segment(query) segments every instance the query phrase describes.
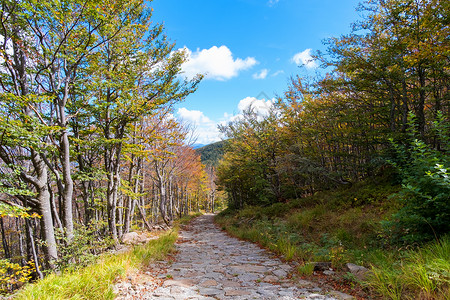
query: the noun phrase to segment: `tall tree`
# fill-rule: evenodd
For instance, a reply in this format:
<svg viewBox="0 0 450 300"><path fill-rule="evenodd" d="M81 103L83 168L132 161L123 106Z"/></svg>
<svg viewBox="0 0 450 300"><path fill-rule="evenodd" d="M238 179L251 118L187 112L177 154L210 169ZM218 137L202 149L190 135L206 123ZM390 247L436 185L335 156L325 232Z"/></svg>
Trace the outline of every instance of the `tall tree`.
<svg viewBox="0 0 450 300"><path fill-rule="evenodd" d="M115 25L101 33L102 38L109 39L107 43L103 44L94 64L92 66L95 70L93 78L93 101L91 107L93 124L97 128L105 147L103 155L104 161L104 170L106 174L108 183L106 194L109 228L113 238L117 241L118 237L116 223L116 217L118 194L120 183L120 165L124 142L127 137L131 124L146 115L150 115L163 105L169 105L184 98L195 90L200 78L196 78L188 82L180 82L177 76L185 59L183 52L173 52L173 45L168 43L163 34L163 25L152 26L151 17L151 10L141 0L125 1L122 10L112 18L116 20ZM114 33L114 38L107 38Z"/></svg>

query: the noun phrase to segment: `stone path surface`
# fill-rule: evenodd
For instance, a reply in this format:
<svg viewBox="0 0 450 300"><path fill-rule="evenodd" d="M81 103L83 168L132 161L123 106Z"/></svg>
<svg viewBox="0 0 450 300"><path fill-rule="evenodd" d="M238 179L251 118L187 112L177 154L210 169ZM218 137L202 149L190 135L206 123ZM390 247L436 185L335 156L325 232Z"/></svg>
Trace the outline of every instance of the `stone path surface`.
<svg viewBox="0 0 450 300"><path fill-rule="evenodd" d="M161 262L152 267L147 273L149 277L153 276L157 281L148 282L134 285L125 292L120 293L118 299L181 299L307 299L352 299L352 297L338 292L327 292L307 281L290 279L290 274L293 270L293 266L284 263L272 254L252 243L239 240L229 236L218 228L213 222L213 215L204 215L196 219L186 228L180 231L180 237L177 243L177 252L174 262L170 263Z"/></svg>

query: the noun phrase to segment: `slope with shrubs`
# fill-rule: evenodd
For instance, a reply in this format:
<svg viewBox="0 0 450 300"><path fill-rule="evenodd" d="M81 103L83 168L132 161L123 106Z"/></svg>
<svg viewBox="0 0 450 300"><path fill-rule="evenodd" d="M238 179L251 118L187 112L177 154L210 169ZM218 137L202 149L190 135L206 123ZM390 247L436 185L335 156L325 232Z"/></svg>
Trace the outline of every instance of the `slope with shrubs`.
<svg viewBox="0 0 450 300"><path fill-rule="evenodd" d="M312 276L314 266L308 262L326 261L331 263L333 268L338 271L333 279L338 282L365 290L369 295L392 299L420 298L427 299L448 299L450 276L450 237L444 237L421 248L405 248L391 242L389 227L383 226L401 206L394 195L402 188L398 185L392 185L393 179L389 176L373 178L335 191L318 192L312 196L264 207L258 206L249 206L239 210L227 209L217 216L216 222L233 235L259 244L281 255L287 260L293 260L299 263L298 276ZM346 262L365 266L371 270L366 280L360 281L345 270Z"/></svg>

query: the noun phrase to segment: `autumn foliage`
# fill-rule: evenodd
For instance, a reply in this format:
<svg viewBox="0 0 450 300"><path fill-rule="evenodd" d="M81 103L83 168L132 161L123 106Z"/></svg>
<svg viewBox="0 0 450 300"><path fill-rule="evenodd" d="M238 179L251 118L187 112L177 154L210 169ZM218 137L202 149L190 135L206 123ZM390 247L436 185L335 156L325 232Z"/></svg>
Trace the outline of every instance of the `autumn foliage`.
<svg viewBox="0 0 450 300"><path fill-rule="evenodd" d="M407 174L409 183L429 182L448 173L448 126L440 127L442 132L437 133L434 124L438 121L442 124L449 123L449 71L450 29L448 22L450 7L447 1L432 0L418 1L391 0L387 1L366 1L359 6L362 20L354 24L352 34L326 40L327 52L315 54L327 73L312 79L298 77L293 78L286 92L276 100L269 115L259 116L250 109L242 118L221 128L228 138L225 155L218 172L220 187L228 192L231 207L240 208L246 205L268 205L313 194L318 191L351 184L366 178L389 171L396 174L396 182L406 180L403 170L416 171L411 181L411 174ZM418 224L440 224L436 231L444 235L449 229L442 230L443 216L448 216L448 205L443 205L440 211L432 208L434 216L426 216L415 211L415 216L421 220ZM407 154L402 171L393 163L398 157L393 148L394 144L404 145L403 150ZM410 164L422 166L426 153L440 161L438 170L431 164L426 169L412 168ZM442 183L439 189L436 184L439 203L448 202L448 182ZM410 130L413 126L424 153L411 144ZM425 231L432 235L433 225L429 225ZM412 185L422 192L425 186ZM414 115L413 121L407 116ZM423 199L432 197L421 195Z"/></svg>

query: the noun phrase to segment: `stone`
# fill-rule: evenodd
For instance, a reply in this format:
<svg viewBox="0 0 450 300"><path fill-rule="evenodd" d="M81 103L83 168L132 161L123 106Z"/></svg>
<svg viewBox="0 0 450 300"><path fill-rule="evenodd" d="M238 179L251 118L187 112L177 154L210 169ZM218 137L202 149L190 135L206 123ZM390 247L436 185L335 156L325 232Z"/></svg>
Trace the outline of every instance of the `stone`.
<svg viewBox="0 0 450 300"><path fill-rule="evenodd" d="M280 268L286 271L289 271L291 268L292 267L286 264L282 264L278 266L280 267Z"/></svg>
<svg viewBox="0 0 450 300"><path fill-rule="evenodd" d="M249 282L253 282L259 279L260 277L258 275L250 273L246 274L242 274L237 277L239 281L248 283Z"/></svg>
<svg viewBox="0 0 450 300"><path fill-rule="evenodd" d="M209 272L211 273L206 273L203 277L211 279L219 280L223 278L223 275L221 273L213 272Z"/></svg>
<svg viewBox="0 0 450 300"><path fill-rule="evenodd" d="M267 275L269 276L264 277L263 281L266 282L276 282L280 279L278 277L271 275Z"/></svg>
<svg viewBox="0 0 450 300"><path fill-rule="evenodd" d="M272 273L276 276L280 278L284 278L286 277L288 273L286 271L279 269L277 270L272 271Z"/></svg>
<svg viewBox="0 0 450 300"><path fill-rule="evenodd" d="M305 287L313 286L315 284L311 282L306 280L299 279L296 283L297 283L297 286L301 286L302 288Z"/></svg>
<svg viewBox="0 0 450 300"><path fill-rule="evenodd" d="M370 271L366 268L362 266L359 266L355 264L349 263L347 263L346 266L350 273L354 275L357 279L362 281L366 279L368 274Z"/></svg>
<svg viewBox="0 0 450 300"><path fill-rule="evenodd" d="M219 294L223 292L222 291L218 289L210 288L201 288L199 292L204 295L210 296L214 296Z"/></svg>
<svg viewBox="0 0 450 300"><path fill-rule="evenodd" d="M245 273L249 272L256 273L263 273L267 271L267 269L265 266L255 265L240 265L236 266L231 266L232 269L238 271L236 272L241 272Z"/></svg>
<svg viewBox="0 0 450 300"><path fill-rule="evenodd" d="M280 291L279 294L281 296L293 297L293 295L292 291Z"/></svg>
<svg viewBox="0 0 450 300"><path fill-rule="evenodd" d="M241 296L250 295L251 293L247 291L241 290L228 290L225 292L225 296Z"/></svg>
<svg viewBox="0 0 450 300"><path fill-rule="evenodd" d="M317 300L319 299L323 299L327 298L323 295L317 294L312 294L308 295L306 299L310 299L312 300L312 299L316 300L317 298Z"/></svg>
<svg viewBox="0 0 450 300"><path fill-rule="evenodd" d="M335 274L335 272L331 270L327 270L323 271L323 273L324 274L328 276Z"/></svg>
<svg viewBox="0 0 450 300"><path fill-rule="evenodd" d="M278 262L271 260L265 262L263 262L262 265L269 266L275 266L279 264Z"/></svg>
<svg viewBox="0 0 450 300"><path fill-rule="evenodd" d="M328 293L331 296L340 300L352 300L356 298L352 296L338 291L332 291Z"/></svg>
<svg viewBox="0 0 450 300"><path fill-rule="evenodd" d="M208 287L217 286L218 284L216 280L207 280L203 282L199 285L202 287Z"/></svg>
<svg viewBox="0 0 450 300"><path fill-rule="evenodd" d="M226 280L228 281L222 281L221 283L224 288L231 287L239 287L242 285L239 283L234 281L230 281Z"/></svg>
<svg viewBox="0 0 450 300"><path fill-rule="evenodd" d="M138 233L134 232L130 232L125 234L122 236L122 243L130 245L132 244L136 244L140 242L140 238Z"/></svg>
<svg viewBox="0 0 450 300"><path fill-rule="evenodd" d="M195 285L195 283L193 280L189 279L183 279L181 280L166 280L163 285L165 287L173 286L186 287L190 287Z"/></svg>
<svg viewBox="0 0 450 300"><path fill-rule="evenodd" d="M314 264L314 271L322 271L329 270L331 267L331 262L311 262L311 264Z"/></svg>
<svg viewBox="0 0 450 300"><path fill-rule="evenodd" d="M262 290L258 291L258 292L264 300L265 299L277 299L276 294L275 296L274 292L266 290Z"/></svg>

